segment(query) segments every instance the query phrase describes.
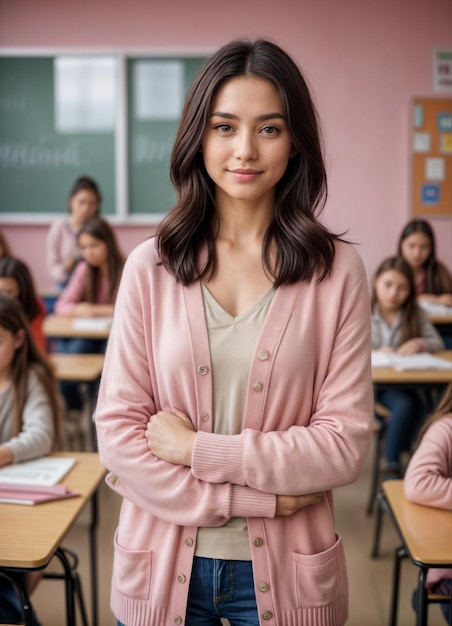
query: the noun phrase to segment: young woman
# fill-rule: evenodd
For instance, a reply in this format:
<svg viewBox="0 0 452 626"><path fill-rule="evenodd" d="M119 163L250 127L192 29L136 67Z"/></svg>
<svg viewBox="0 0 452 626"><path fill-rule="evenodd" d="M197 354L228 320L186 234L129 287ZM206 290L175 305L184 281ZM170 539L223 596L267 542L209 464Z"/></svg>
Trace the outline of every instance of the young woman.
<svg viewBox="0 0 452 626"><path fill-rule="evenodd" d="M44 352L46 351L46 339L42 328L44 319L46 315L46 308L44 303L37 293L31 273L27 265L22 261L15 258L6 258L0 258L0 291L17 298L21 303L29 322L34 340L40 349Z"/></svg>
<svg viewBox="0 0 452 626"><path fill-rule="evenodd" d="M78 247L77 236L79 229L85 221L99 213L101 204L101 194L97 183L92 179L86 176L80 176L73 184L69 194L68 204L69 208L69 215L66 219L54 221L50 227L48 232L46 245L48 273L57 288L63 288L67 283L80 258L80 252Z"/></svg>
<svg viewBox="0 0 452 626"><path fill-rule="evenodd" d="M119 621L127 626L174 624L218 624L225 617L235 626L261 624L339 626L347 621L348 597L344 549L334 526L332 489L357 480L369 448L372 418L369 304L364 268L355 250L319 223L317 216L326 198L326 180L316 112L302 73L286 53L270 41L238 41L225 45L200 70L189 92L172 154L171 175L177 191L178 203L160 225L157 236L141 244L129 257L121 280L96 413L99 450L103 462L111 471L107 482L124 498L116 539L111 608Z"/></svg>
<svg viewBox="0 0 452 626"><path fill-rule="evenodd" d="M372 305L372 349L389 352L396 352L402 355L409 355L424 351L434 352L444 348L443 341L421 308L417 305L413 273L408 263L400 257L390 257L382 262L376 271L373 280ZM375 399L389 409L390 413L386 426L385 441L386 465L384 472L385 477L399 478L401 474L400 456L403 451L410 449L428 409L417 391L377 386Z"/></svg>
<svg viewBox="0 0 452 626"><path fill-rule="evenodd" d="M426 220L414 219L407 224L400 235L398 252L410 266L414 274L418 300L444 304L452 307L452 279L446 267L436 258L435 239L433 231L430 225Z"/></svg>
<svg viewBox="0 0 452 626"><path fill-rule="evenodd" d="M113 229L107 221L100 217L93 217L85 222L81 227L78 234L78 245L83 259L77 266L68 284L55 304L55 312L60 315L66 315L76 317L109 317L113 315L114 305L124 262L124 257L119 248ZM76 338L60 339L56 342L55 351L61 353L97 353L104 352L106 343L104 340ZM78 385L71 383L62 383L60 387L66 400L68 409L81 410L83 401L78 389Z"/></svg>
<svg viewBox="0 0 452 626"><path fill-rule="evenodd" d="M404 480L404 489L406 497L410 500L419 504L445 509L452 511L452 383L447 389L435 412L425 423L419 435L418 446L409 463ZM452 569L431 568L427 575L427 588L432 593L442 594L446 596L445 602L440 605L447 623L450 623L450 596L452 589Z"/></svg>
<svg viewBox="0 0 452 626"><path fill-rule="evenodd" d="M48 454L60 441L60 407L56 383L51 366L34 342L26 316L18 299L4 293L0 293L0 466L35 458ZM0 576L0 622L5 623L22 623L23 618L18 600L13 588ZM23 585L28 585L32 580L20 574L14 576ZM38 625L36 617L33 624Z"/></svg>

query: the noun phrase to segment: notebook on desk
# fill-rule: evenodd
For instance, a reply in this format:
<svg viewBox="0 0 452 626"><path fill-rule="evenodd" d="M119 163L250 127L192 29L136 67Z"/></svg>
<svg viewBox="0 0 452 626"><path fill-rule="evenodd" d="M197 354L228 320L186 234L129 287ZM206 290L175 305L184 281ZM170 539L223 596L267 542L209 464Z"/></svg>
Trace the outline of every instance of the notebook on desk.
<svg viewBox="0 0 452 626"><path fill-rule="evenodd" d="M36 486L49 486L56 485L65 476L75 463L76 459L72 457L62 457L47 456L23 462L11 464L0 469L0 484L6 484Z"/></svg>
<svg viewBox="0 0 452 626"><path fill-rule="evenodd" d="M15 484L4 484L0 483L0 503L31 505L52 501L75 497L81 495L69 489L64 486L59 484L46 487L44 486L35 486Z"/></svg>
<svg viewBox="0 0 452 626"><path fill-rule="evenodd" d="M111 327L112 321L112 317L85 318L74 318L72 321L72 327L77 330L97 331L107 330Z"/></svg>
<svg viewBox="0 0 452 626"><path fill-rule="evenodd" d="M424 352L408 356L404 356L394 353L372 351L372 367L376 368L381 367L390 367L400 371L407 370L452 369L452 362L435 356L430 353Z"/></svg>

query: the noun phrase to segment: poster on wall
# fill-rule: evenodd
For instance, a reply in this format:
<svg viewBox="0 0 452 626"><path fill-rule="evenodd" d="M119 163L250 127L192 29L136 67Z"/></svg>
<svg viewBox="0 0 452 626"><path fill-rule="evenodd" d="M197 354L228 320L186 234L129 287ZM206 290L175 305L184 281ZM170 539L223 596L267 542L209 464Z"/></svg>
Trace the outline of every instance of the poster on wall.
<svg viewBox="0 0 452 626"><path fill-rule="evenodd" d="M446 50L434 50L433 59L433 89L436 91L443 91L452 92L452 49Z"/></svg>
<svg viewBox="0 0 452 626"><path fill-rule="evenodd" d="M412 140L412 201L414 214L420 216L432 215L439 216L452 216L452 99L415 98L413 102L411 134Z"/></svg>

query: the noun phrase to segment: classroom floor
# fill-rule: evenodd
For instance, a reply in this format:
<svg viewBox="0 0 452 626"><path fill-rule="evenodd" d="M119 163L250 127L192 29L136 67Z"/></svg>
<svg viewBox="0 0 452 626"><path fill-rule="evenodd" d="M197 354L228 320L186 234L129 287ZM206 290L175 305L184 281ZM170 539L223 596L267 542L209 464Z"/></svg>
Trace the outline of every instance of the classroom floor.
<svg viewBox="0 0 452 626"><path fill-rule="evenodd" d="M399 541L388 517L385 514L379 559L371 559L370 555L374 526L374 518L366 516L364 511L369 485L370 463L370 458L360 479L353 485L337 490L335 496L337 529L343 536L348 563L350 594L350 617L347 626L385 626L388 622L393 557L394 549L399 545ZM109 609L109 591L112 556L112 540L119 509L119 498L103 485L100 491L100 524L98 533L99 563L99 626L115 626L115 621ZM64 614L64 599L62 582L46 580L40 583L33 597L33 602L43 626L61 626L65 623ZM77 552L80 558L79 570L82 576L86 602L90 611L87 526L89 518L88 511L84 511L76 524L63 543ZM416 584L418 569L405 559L402 568L398 626L414 626L415 616L410 604L412 591ZM429 607L429 626L445 626L438 606Z"/></svg>

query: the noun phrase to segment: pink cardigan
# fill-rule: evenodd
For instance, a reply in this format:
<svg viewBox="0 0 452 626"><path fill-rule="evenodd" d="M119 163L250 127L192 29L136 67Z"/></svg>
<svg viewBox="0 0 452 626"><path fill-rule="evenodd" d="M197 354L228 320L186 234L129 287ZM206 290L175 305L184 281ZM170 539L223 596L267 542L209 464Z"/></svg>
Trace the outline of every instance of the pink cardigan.
<svg viewBox="0 0 452 626"><path fill-rule="evenodd" d="M262 623L283 626L342 626L348 618L348 589L342 540L335 531L332 489L357 480L369 449L372 419L372 391L370 357L370 308L366 277L361 260L351 245L339 243L332 275L322 282L299 283L278 288L252 360L243 432L234 436L212 434L212 385L208 337L199 282L184 288L159 264L153 238L141 244L127 259L118 296L95 415L100 456L109 471L108 484L124 497L115 542L111 605L115 616L128 626L167 626L184 623L188 589L198 526L221 526L233 516L247 516L258 608ZM192 467L173 465L151 455L144 434L149 416L161 408L178 407L190 416L197 430ZM325 490L324 500L289 517L275 517L275 494L301 494Z"/></svg>
<svg viewBox="0 0 452 626"><path fill-rule="evenodd" d="M404 491L407 499L420 504L444 509L452 511L452 414L448 414L434 422L427 430L411 459L404 478ZM452 578L452 569L438 568L430 568L427 575L427 584L429 588L443 578Z"/></svg>

